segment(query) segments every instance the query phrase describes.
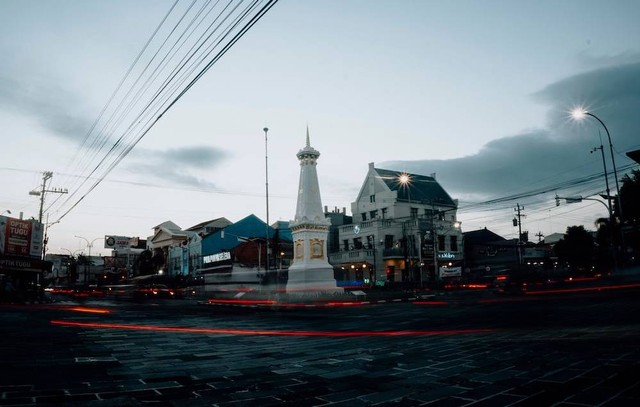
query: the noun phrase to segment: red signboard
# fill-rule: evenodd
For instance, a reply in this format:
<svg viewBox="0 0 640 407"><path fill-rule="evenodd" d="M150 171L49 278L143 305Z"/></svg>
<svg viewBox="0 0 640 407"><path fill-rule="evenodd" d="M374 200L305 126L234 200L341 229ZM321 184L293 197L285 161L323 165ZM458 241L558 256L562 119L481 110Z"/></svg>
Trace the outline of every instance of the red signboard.
<svg viewBox="0 0 640 407"><path fill-rule="evenodd" d="M42 224L31 220L24 220L2 216L0 219L0 254L9 255L23 256L40 257L42 248Z"/></svg>

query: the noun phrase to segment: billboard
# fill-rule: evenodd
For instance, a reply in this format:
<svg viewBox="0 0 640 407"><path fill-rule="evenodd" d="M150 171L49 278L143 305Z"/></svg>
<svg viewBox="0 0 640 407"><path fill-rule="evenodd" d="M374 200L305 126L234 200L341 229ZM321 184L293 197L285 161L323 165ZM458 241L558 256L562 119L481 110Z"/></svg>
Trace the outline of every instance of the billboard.
<svg viewBox="0 0 640 407"><path fill-rule="evenodd" d="M104 248L107 249L119 250L123 250L132 247L131 237L120 236L106 235L105 238Z"/></svg>
<svg viewBox="0 0 640 407"><path fill-rule="evenodd" d="M0 216L0 254L40 258L42 255L43 245L43 225L37 221L31 220L25 220L3 216Z"/></svg>

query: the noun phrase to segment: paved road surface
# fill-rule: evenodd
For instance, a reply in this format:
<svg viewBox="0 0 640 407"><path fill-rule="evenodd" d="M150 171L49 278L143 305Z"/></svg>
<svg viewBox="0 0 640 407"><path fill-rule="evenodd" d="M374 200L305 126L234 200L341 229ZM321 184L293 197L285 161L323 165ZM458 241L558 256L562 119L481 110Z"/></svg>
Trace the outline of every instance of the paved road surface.
<svg viewBox="0 0 640 407"><path fill-rule="evenodd" d="M548 406L640 406L640 289L628 289L558 295L536 295L423 302L408 302L349 307L272 310L201 305L186 301L131 303L88 302L21 305L0 305L0 350L2 354L0 382L0 405L174 406L259 406L280 405L303 406Z"/></svg>

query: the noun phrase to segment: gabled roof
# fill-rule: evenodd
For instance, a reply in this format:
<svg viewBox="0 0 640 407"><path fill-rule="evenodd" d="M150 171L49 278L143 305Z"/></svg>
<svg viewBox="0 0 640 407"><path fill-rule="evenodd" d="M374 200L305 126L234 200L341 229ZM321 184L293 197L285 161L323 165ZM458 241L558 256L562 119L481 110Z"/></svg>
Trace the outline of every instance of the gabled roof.
<svg viewBox="0 0 640 407"><path fill-rule="evenodd" d="M390 190L397 191L397 197L399 200L412 201L424 203L432 203L441 206L451 206L455 208L456 204L453 200L433 177L383 169L375 168L380 178ZM408 175L410 180L406 185L399 183L399 177L404 174Z"/></svg>
<svg viewBox="0 0 640 407"><path fill-rule="evenodd" d="M227 226L233 224L229 220L223 217L222 217L202 222L187 229L185 230L190 231L196 231L201 229L205 227L206 226L211 226L219 228L223 228Z"/></svg>
<svg viewBox="0 0 640 407"><path fill-rule="evenodd" d="M463 233L465 244L485 243L492 242L505 241L505 238L489 230L485 227L484 229L466 232Z"/></svg>
<svg viewBox="0 0 640 407"><path fill-rule="evenodd" d="M175 231L181 231L182 229L177 225L171 221L166 221L158 225L153 228L155 230L162 228L166 230Z"/></svg>
<svg viewBox="0 0 640 407"><path fill-rule="evenodd" d="M269 234L269 238L273 239L275 235L275 230L269 226L268 229L266 223L252 214L230 225L223 229L206 236L202 240L202 255L218 253L222 251L230 250L244 242L239 239L266 239L267 230ZM282 233L280 239L286 240Z"/></svg>
<svg viewBox="0 0 640 407"><path fill-rule="evenodd" d="M560 240L564 239L565 235L564 233L552 233L546 236L545 235L543 242L546 244L554 244L558 242Z"/></svg>

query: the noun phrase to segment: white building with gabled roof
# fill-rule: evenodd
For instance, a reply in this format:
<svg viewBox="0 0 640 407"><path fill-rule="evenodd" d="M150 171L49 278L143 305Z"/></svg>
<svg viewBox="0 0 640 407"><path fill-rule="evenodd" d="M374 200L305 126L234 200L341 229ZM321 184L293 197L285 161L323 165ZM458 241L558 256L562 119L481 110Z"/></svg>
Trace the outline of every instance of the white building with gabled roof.
<svg viewBox="0 0 640 407"><path fill-rule="evenodd" d="M435 177L377 168L370 162L367 174L355 202L351 204L352 224L339 226L340 250L330 254L330 262L341 270L345 284L383 284L387 282L401 282L421 285L436 278L451 277L461 274L463 255L462 236L457 218L457 200L452 199L437 181Z"/></svg>

